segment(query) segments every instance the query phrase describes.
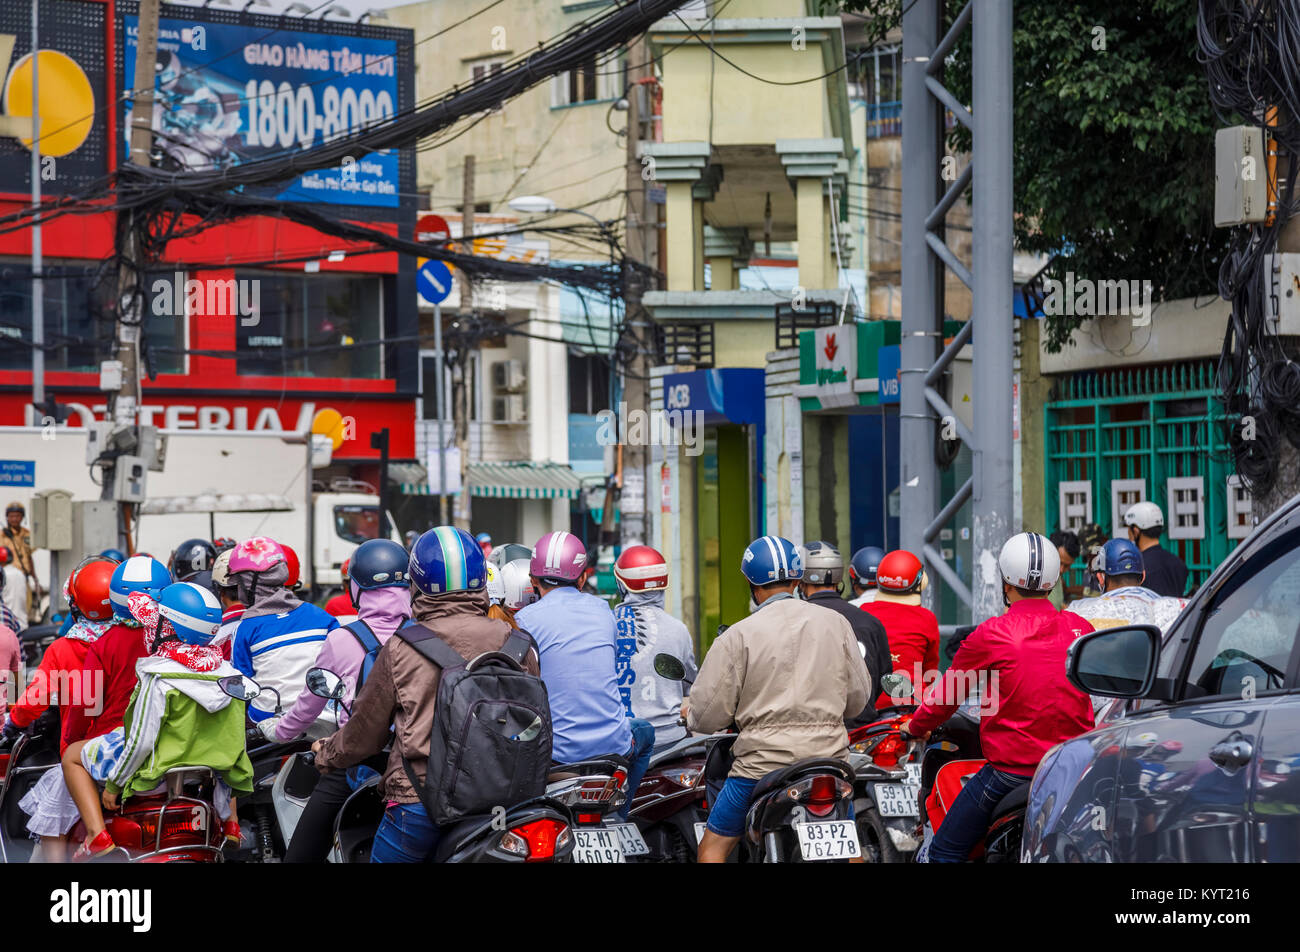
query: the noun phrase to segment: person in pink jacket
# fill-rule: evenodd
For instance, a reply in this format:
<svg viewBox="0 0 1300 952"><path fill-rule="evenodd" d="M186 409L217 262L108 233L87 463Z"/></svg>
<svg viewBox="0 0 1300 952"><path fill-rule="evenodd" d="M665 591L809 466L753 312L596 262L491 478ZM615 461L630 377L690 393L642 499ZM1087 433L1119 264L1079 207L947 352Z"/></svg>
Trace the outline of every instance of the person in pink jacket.
<svg viewBox="0 0 1300 952"><path fill-rule="evenodd" d="M345 685L345 693L337 715L340 728L347 721L349 709L379 649L412 614L408 567L409 555L403 546L385 538L365 541L350 559L349 586L351 598L359 616L357 621L329 632L313 665L340 675ZM283 861L287 863L323 862L328 854L336 812L351 793L354 771L332 771L323 775L314 790L295 829ZM310 727L323 710L327 700L304 690L285 715L261 721L258 726L269 741L284 743L294 740Z"/></svg>
<svg viewBox="0 0 1300 952"><path fill-rule="evenodd" d="M1030 781L1040 760L1048 750L1093 728L1093 711L1089 697L1072 686L1066 678L1066 653L1074 639L1094 630L1088 621L1068 611L1057 611L1048 598L1060 575L1060 560L1055 546L1041 534L1021 533L1006 542L999 558L1006 612L979 625L961 644L948 671L926 693L923 703L902 730L921 738L950 718L974 688L980 691L980 741L987 764L967 781L929 844L929 862L963 862L986 834L994 808L1003 797Z"/></svg>

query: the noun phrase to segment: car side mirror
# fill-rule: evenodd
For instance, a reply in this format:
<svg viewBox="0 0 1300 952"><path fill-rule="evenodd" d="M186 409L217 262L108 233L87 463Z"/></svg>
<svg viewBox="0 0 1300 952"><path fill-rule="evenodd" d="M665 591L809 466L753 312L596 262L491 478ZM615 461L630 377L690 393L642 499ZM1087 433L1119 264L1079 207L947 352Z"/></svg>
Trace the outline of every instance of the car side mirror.
<svg viewBox="0 0 1300 952"><path fill-rule="evenodd" d="M673 655L664 653L657 653L653 660L653 666L656 674L669 680L680 681L684 680L686 675L685 667L682 661Z"/></svg>
<svg viewBox="0 0 1300 952"><path fill-rule="evenodd" d="M1138 698L1147 696L1154 684L1161 643L1161 629L1151 625L1134 625L1097 631L1078 638L1070 646L1067 656L1067 677L1075 687L1087 694L1120 698Z"/></svg>
<svg viewBox="0 0 1300 952"><path fill-rule="evenodd" d="M345 686L341 677L330 670L318 667L313 667L306 673L306 686L311 694L329 700L341 700L345 695Z"/></svg>
<svg viewBox="0 0 1300 952"><path fill-rule="evenodd" d="M251 679L243 675L230 675L217 680L218 685L224 693L235 699L250 702L258 697L262 692L261 686Z"/></svg>

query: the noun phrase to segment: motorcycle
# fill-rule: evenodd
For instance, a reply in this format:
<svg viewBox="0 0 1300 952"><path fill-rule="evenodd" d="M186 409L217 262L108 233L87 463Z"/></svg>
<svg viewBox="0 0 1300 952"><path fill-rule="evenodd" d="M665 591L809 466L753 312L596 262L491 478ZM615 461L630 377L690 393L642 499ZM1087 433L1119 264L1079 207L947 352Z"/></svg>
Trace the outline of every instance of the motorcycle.
<svg viewBox="0 0 1300 952"><path fill-rule="evenodd" d="M29 817L19 806L20 801L36 784L47 770L60 768L60 722L57 708L52 706L7 746L0 746L0 770L4 771L0 784L0 860L6 863L22 863L30 861L37 842L30 838L27 828Z"/></svg>
<svg viewBox="0 0 1300 952"><path fill-rule="evenodd" d="M629 817L638 827L649 851L639 859L645 862L695 862L697 845L707 815L705 785L701 782L707 757L712 745L733 735L720 734L689 736L653 755L650 764L635 793Z"/></svg>
<svg viewBox="0 0 1300 952"><path fill-rule="evenodd" d="M849 730L849 761L855 772L855 816L864 858L867 862L892 863L909 861L921 843L915 832L921 769L921 744L904 740L899 729L916 708L909 704L880 709L876 720ZM882 689L896 698L908 696L912 690L910 679L900 673L889 673L882 680Z"/></svg>

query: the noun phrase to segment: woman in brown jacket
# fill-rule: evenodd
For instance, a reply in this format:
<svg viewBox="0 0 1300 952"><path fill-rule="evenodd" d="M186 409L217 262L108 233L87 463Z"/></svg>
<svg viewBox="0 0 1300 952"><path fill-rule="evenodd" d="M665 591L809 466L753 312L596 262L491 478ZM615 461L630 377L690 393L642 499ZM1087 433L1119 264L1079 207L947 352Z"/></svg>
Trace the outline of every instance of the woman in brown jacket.
<svg viewBox="0 0 1300 952"><path fill-rule="evenodd" d="M421 789L424 785L441 669L399 636L385 642L354 704L351 717L339 732L313 745L317 766L323 769L346 769L383 750L392 724L395 738L381 785L388 807L371 850L371 862L424 862L437 846L440 830L431 821L402 764L408 763ZM414 621L432 630L465 659L501 648L513 630L507 623L487 617L486 560L468 533L451 527L436 527L420 537L411 549L410 573ZM535 649L526 656L523 667L533 675L540 673Z"/></svg>

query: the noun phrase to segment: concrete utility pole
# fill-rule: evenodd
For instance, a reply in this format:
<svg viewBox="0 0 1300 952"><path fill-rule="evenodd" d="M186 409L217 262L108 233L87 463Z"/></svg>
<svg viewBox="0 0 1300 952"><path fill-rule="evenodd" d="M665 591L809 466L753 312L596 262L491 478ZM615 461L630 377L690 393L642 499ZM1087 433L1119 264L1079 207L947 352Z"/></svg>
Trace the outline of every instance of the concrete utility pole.
<svg viewBox="0 0 1300 952"><path fill-rule="evenodd" d="M31 254L32 280L33 349L32 354L33 380L32 402L37 409L36 424L41 425L40 407L45 401L44 375L45 367L43 304L43 256L42 231L39 214L33 217ZM39 208L41 201L40 150L39 65L39 0L32 0L31 9L32 115L31 176L31 200L34 208Z"/></svg>
<svg viewBox="0 0 1300 952"><path fill-rule="evenodd" d="M1013 529L1012 418L1012 5L1008 0L969 0L947 33L940 38L944 0L917 0L906 8L903 24L903 299L900 426L901 456L901 530L903 547L922 555L928 569L958 594L977 623L1002 611L996 556ZM934 458L937 421L956 434L972 452L972 476L939 508L939 474ZM959 349L973 341L974 433L962 424L936 387ZM968 500L973 502L970 586L945 562L934 544L942 528ZM973 159L940 197L944 108L973 133ZM941 83L945 59L973 21L973 109L968 111ZM973 316L941 355L944 265L973 291ZM943 240L944 216L973 182L973 269L967 269Z"/></svg>
<svg viewBox="0 0 1300 952"><path fill-rule="evenodd" d="M460 458L461 489L457 498L454 522L457 527L469 531L471 523L471 507L470 488L468 484L469 440L470 361L463 332L456 348L460 374L453 405L455 438ZM467 254L473 253L475 186L475 155L469 154L464 158L462 213L462 251ZM472 283L462 268L460 291L460 311L465 327L469 325L472 315Z"/></svg>

